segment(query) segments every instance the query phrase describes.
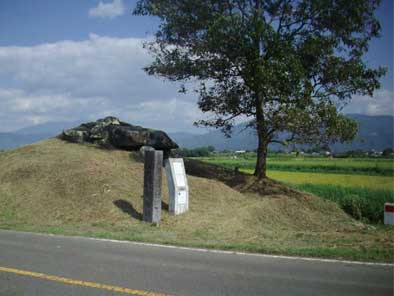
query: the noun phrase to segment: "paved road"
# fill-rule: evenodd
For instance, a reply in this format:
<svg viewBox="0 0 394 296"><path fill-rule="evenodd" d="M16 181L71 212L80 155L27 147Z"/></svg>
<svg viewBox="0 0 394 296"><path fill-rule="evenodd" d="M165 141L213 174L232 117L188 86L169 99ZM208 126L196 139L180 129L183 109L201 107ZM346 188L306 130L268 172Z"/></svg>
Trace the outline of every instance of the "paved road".
<svg viewBox="0 0 394 296"><path fill-rule="evenodd" d="M122 295L121 293L108 291L108 286L129 288L129 294L142 295L148 291L154 292L160 296L164 294L177 295L314 295L393 295L393 267L332 262L308 261L300 259L277 258L254 255L238 255L170 248L78 238L45 235L6 231L0 231L0 295L88 295Z"/></svg>

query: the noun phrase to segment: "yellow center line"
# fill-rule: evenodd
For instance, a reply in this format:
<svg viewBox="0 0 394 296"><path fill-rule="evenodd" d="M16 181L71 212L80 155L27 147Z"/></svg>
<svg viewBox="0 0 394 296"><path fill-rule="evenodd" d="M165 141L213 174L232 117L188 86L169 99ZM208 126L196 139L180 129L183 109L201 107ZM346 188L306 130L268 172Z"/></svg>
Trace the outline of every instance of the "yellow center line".
<svg viewBox="0 0 394 296"><path fill-rule="evenodd" d="M2 267L0 265L0 272L12 273L25 276L28 276L41 279L59 282L74 285L87 287L100 289L112 291L120 293L135 295L140 296L171 296L167 294L165 294L152 292L148 291L138 290L120 287L109 285L72 279L68 278L50 275L34 272L24 270L20 270L12 268Z"/></svg>

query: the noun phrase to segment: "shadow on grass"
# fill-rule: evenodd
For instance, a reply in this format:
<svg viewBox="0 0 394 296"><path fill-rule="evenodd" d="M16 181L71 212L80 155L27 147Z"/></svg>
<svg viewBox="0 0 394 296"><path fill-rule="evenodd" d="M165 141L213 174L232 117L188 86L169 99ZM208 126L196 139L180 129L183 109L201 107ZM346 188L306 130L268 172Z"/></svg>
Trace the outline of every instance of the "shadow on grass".
<svg viewBox="0 0 394 296"><path fill-rule="evenodd" d="M138 220L142 220L143 216L142 214L136 211L136 210L131 203L125 200L120 199L113 202L115 205L125 213L126 213L133 218Z"/></svg>
<svg viewBox="0 0 394 296"><path fill-rule="evenodd" d="M184 160L186 172L189 175L210 179L214 179L225 184L234 189L242 193L246 192L257 193L263 196L266 195L285 195L298 198L303 198L304 194L278 181L269 178L257 179L255 176L221 166L220 165L207 163L199 160L185 158Z"/></svg>
<svg viewBox="0 0 394 296"><path fill-rule="evenodd" d="M166 202L162 201L161 204L162 209L168 211L169 211L169 206Z"/></svg>
<svg viewBox="0 0 394 296"><path fill-rule="evenodd" d="M144 163L144 159L142 155L138 152L134 151L132 151L129 153L129 157L131 161L135 162Z"/></svg>

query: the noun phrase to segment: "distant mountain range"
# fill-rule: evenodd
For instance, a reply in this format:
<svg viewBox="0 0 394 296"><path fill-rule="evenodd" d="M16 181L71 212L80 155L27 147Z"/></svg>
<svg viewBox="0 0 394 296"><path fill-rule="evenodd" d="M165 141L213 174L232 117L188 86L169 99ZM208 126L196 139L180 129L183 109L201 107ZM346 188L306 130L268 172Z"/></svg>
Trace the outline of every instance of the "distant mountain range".
<svg viewBox="0 0 394 296"><path fill-rule="evenodd" d="M386 148L393 147L393 130L394 116L371 116L356 114L346 114L350 117L357 121L359 125L358 134L352 143L337 143L330 146L331 150L337 152L351 150L372 150L381 151ZM257 146L257 138L254 129L245 129L245 126L240 125L234 128L231 138L226 138L222 132L217 130L201 135L195 135L184 133L172 133L170 135L180 147L191 148L202 146L207 146L212 145L218 150L254 150ZM291 149L278 144L271 144L269 148L275 150L281 150Z"/></svg>
<svg viewBox="0 0 394 296"><path fill-rule="evenodd" d="M354 141L349 144L343 144L337 143L329 147L335 152L350 150L372 150L381 151L386 148L393 147L394 120L394 116L371 116L356 114L348 114L348 116L356 120L359 125L359 131ZM179 133L169 133L170 137L176 141L180 147L190 148L213 145L217 150L254 150L257 146L257 139L254 129L244 129L244 126L240 125L235 127L231 138L227 138L218 130L212 131L205 134ZM25 128L13 133L0 133L0 150L5 150L32 143L58 135L64 129L74 127L82 122L58 122L56 123L48 123ZM277 144L272 144L269 149L278 150L287 148Z"/></svg>
<svg viewBox="0 0 394 296"><path fill-rule="evenodd" d="M51 123L47 123L24 128L12 133L0 133L0 150L4 150L11 149L21 146L33 143L49 138L53 137L61 133L61 130L74 127L80 124L82 122L53 122Z"/></svg>

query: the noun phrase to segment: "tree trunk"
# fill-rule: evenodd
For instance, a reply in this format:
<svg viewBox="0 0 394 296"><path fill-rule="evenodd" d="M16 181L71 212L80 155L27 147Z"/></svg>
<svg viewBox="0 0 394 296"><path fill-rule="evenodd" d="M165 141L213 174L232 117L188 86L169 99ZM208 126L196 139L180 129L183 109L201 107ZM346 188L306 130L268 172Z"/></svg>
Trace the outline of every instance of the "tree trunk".
<svg viewBox="0 0 394 296"><path fill-rule="evenodd" d="M267 131L266 125L264 121L264 115L262 105L263 99L259 92L255 92L257 93L256 98L256 126L258 141L257 158L254 175L259 179L266 178L266 161L269 141Z"/></svg>
<svg viewBox="0 0 394 296"><path fill-rule="evenodd" d="M266 136L264 132L265 131L258 127L257 129L258 139L257 158L254 175L259 179L262 179L267 177L266 175L266 171L267 165L266 165L268 149L268 141L266 140Z"/></svg>

